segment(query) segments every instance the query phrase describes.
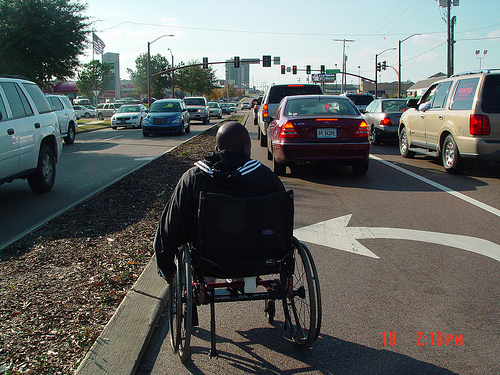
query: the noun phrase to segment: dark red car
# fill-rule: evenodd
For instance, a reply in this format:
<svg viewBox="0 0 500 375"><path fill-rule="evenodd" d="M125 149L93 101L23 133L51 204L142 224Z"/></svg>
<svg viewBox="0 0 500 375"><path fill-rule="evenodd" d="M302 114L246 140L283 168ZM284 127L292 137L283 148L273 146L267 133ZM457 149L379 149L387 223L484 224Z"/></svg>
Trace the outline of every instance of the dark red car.
<svg viewBox="0 0 500 375"><path fill-rule="evenodd" d="M323 95L286 96L280 103L268 128L268 158L273 161L273 167L276 175L286 175L286 166L298 162L334 161L352 165L354 174L363 174L367 173L369 162L369 152L370 148L369 131L367 124L357 108L348 98L340 96Z"/></svg>

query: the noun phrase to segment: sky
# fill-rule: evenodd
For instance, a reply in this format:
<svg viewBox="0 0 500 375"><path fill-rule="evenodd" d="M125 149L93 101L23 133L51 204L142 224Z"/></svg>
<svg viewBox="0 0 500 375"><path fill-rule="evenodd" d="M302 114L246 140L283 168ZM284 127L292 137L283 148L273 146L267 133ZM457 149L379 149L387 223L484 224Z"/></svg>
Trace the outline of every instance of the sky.
<svg viewBox="0 0 500 375"><path fill-rule="evenodd" d="M129 79L126 68L135 69L135 59L142 53L147 53L147 43L150 42L151 55L159 53L175 63L199 60L208 57L209 62L222 62L237 56L243 58L260 58L264 55L279 56L282 64L288 66L297 65L299 70L297 75L291 73L281 74L279 65L264 68L260 65L250 65L250 84L262 89L273 84L305 82L307 74L300 71L310 64L314 71L324 65L328 69L341 68L344 42L336 40L346 40L347 72L375 79L375 55L379 54L378 61L387 60L388 69L379 73L378 82L397 82L398 47L401 40L401 79L416 82L439 72L447 73L447 29L445 8L439 7L437 0L269 0L233 1L219 0L153 0L87 0L86 15L90 17L93 29L106 45L104 52L120 53L120 79ZM500 68L500 0L459 0L459 5L451 8L451 16L456 16L455 37L455 73L482 68ZM213 65L218 78L224 79L224 65ZM92 48L80 59L84 64L92 59ZM358 83L358 78L347 76L347 83Z"/></svg>

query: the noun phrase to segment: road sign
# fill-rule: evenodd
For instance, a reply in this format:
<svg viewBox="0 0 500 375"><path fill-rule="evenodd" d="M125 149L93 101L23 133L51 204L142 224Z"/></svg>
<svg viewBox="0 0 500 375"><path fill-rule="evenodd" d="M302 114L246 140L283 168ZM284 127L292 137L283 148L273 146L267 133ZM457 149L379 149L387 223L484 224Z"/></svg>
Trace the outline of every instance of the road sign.
<svg viewBox="0 0 500 375"><path fill-rule="evenodd" d="M335 74L340 73L341 70L339 69L326 69L326 73L327 75L330 74Z"/></svg>

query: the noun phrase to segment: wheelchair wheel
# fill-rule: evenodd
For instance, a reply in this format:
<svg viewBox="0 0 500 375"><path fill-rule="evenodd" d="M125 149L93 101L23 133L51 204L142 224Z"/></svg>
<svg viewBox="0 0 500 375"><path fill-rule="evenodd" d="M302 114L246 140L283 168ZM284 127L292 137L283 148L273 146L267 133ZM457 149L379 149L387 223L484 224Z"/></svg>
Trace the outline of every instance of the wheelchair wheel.
<svg viewBox="0 0 500 375"><path fill-rule="evenodd" d="M309 249L306 245L301 242L297 240L303 247L306 253L311 267L312 273L316 294L317 315L316 318L316 330L313 342L316 341L319 335L321 327L322 319L322 309L321 294L320 287L319 278L315 264Z"/></svg>
<svg viewBox="0 0 500 375"><path fill-rule="evenodd" d="M315 287L311 268L307 253L302 245L298 240L294 240L294 246L296 251L294 254L293 274L287 276L292 279L293 292L283 300L283 306L285 317L285 327L290 333L294 342L302 349L306 349L312 344L315 339L317 330L316 323L318 317Z"/></svg>
<svg viewBox="0 0 500 375"><path fill-rule="evenodd" d="M169 299L170 309L169 321L171 336L171 343L174 353L177 352L183 362L189 359L189 351L192 327L192 318L193 296L192 284L191 263L189 249L185 244L183 249L179 249L175 260L177 271L169 292L170 300Z"/></svg>

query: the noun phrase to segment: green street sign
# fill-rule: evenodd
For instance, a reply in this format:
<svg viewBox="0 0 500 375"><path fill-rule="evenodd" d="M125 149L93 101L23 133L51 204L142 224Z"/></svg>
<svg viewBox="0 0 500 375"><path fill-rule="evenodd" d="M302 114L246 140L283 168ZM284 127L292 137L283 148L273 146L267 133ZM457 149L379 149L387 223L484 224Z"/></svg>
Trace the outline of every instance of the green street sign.
<svg viewBox="0 0 500 375"><path fill-rule="evenodd" d="M342 71L339 69L326 69L326 74L328 74L328 75L340 73Z"/></svg>

